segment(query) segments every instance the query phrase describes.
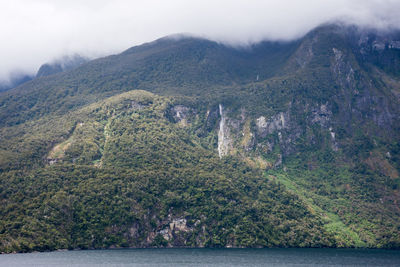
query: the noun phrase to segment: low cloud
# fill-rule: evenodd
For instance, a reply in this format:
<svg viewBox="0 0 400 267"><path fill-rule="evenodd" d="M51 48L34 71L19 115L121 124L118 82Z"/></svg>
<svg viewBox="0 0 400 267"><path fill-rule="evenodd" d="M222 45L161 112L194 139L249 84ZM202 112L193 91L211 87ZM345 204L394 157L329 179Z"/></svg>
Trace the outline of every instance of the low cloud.
<svg viewBox="0 0 400 267"><path fill-rule="evenodd" d="M77 53L89 57L95 57L119 52L132 46L147 42L166 35L177 33L189 33L225 43L242 45L267 39L272 40L289 40L299 37L320 24L339 20L360 25L383 29L400 27L400 0L302 0L237 0L204 0L200 1L174 0L167 1L159 0L136 1L124 0L68 0L14 0L12 1L0 1L0 35L2 41L0 45L0 80L7 80L10 74L16 71L34 74L42 63L48 62L65 55Z"/></svg>

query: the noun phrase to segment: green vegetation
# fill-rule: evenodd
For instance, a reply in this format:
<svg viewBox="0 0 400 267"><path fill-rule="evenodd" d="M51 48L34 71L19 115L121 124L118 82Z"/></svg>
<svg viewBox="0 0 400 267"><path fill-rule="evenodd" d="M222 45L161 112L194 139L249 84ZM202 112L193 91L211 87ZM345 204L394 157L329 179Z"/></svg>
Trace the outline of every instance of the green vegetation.
<svg viewBox="0 0 400 267"><path fill-rule="evenodd" d="M146 239L150 233L162 229L168 216L183 217L193 222L191 230L182 237L177 236L174 244L189 246L248 246L253 247L276 246L334 246L336 241L323 229L321 221L308 210L303 201L280 184L265 178L260 170L251 168L236 158L230 156L221 161L215 152L201 146L201 142L184 129L169 121L164 115L171 99L159 97L142 91L133 91L109 99L104 102L79 110L57 121L61 122L74 117L77 124L72 127L65 139L51 149L47 158L59 159L55 164L38 166L30 170L3 171L0 191L3 202L0 213L8 215L1 221L0 229L3 251L25 251L64 248L98 248L112 246L160 246L168 244L159 235L149 244ZM52 131L52 125L45 122L42 132ZM132 101L143 106L139 109L132 108ZM36 138L41 138L41 132L34 132ZM130 228L138 229L136 233L128 232ZM61 146L63 155L58 154ZM100 164L92 160L100 160Z"/></svg>
<svg viewBox="0 0 400 267"><path fill-rule="evenodd" d="M127 50L122 54L88 62L73 70L39 78L0 95L0 252L20 252L78 248L202 246L215 247L363 247L400 248L400 142L400 106L396 93L400 85L395 67L383 64L393 57L391 64L398 65L399 50L375 51L361 54L356 34L334 26L317 28L299 41L286 43L261 43L247 50L238 50L204 40L185 38L178 40L164 39ZM226 138L230 146L228 155L220 159L217 152L220 123L219 104L223 105L226 118Z"/></svg>

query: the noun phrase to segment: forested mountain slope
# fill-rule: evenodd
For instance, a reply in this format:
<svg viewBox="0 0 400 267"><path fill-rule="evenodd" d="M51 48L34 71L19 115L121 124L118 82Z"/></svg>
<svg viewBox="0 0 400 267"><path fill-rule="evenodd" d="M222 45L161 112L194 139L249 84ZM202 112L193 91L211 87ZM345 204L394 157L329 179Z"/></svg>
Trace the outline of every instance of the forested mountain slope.
<svg viewBox="0 0 400 267"><path fill-rule="evenodd" d="M5 252L78 248L173 246L250 247L278 246L287 247L400 247L400 180L399 176L400 166L400 36L397 32L383 33L333 25L318 27L299 40L288 42L265 42L244 48L233 48L207 40L188 37L169 37L129 49L122 53L88 62L73 70L42 77L0 94L0 250Z"/></svg>

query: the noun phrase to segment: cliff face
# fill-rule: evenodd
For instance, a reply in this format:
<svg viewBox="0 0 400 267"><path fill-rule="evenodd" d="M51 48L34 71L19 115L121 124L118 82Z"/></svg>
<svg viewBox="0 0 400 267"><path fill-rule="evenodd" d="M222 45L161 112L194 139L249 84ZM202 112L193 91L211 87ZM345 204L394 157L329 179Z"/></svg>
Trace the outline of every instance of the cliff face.
<svg viewBox="0 0 400 267"><path fill-rule="evenodd" d="M398 33L385 34L330 25L318 28L299 40L287 43L261 43L244 50L227 47L210 41L187 38L179 40L164 39L128 50L121 54L91 61L71 70L34 80L0 95L0 201L0 213L4 216L0 224L0 250L6 252L76 248L176 246L243 247L319 247L323 246L356 247L399 247L400 159L400 87Z"/></svg>

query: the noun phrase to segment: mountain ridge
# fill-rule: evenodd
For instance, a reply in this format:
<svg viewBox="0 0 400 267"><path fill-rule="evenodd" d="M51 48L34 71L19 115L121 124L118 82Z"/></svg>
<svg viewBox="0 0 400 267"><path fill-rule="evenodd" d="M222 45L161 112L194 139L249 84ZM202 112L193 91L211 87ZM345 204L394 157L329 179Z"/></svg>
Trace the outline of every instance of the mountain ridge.
<svg viewBox="0 0 400 267"><path fill-rule="evenodd" d="M400 150L399 65L400 49L396 49L397 33L385 35L332 25L326 25L293 42L264 42L247 49L237 49L202 39L166 39L126 50L120 54L94 60L69 71L39 78L15 89L0 94L0 189L3 219L0 224L0 250L4 252L82 248L131 247L352 247L399 248Z"/></svg>

